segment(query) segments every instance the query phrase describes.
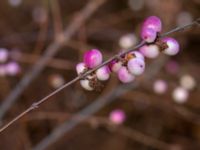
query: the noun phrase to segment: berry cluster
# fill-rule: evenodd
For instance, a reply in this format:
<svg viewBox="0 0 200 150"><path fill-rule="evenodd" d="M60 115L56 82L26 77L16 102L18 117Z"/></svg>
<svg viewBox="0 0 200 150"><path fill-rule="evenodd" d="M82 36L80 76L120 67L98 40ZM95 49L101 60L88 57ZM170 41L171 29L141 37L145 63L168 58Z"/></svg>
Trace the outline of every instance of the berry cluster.
<svg viewBox="0 0 200 150"><path fill-rule="evenodd" d="M4 76L8 75L9 76L13 76L17 75L20 71L20 65L19 67L18 63L15 62L10 59L10 54L7 49L3 48L0 48L0 76Z"/></svg>
<svg viewBox="0 0 200 150"><path fill-rule="evenodd" d="M101 83L109 79L111 72L117 73L118 79L123 83L128 83L134 81L135 77L140 75L144 72L145 68L145 57L150 58L156 58L161 51L168 55L173 55L177 54L179 50L179 46L178 42L174 39L170 37L161 38L160 33L162 29L162 25L161 21L158 17L154 16L149 16L144 22L142 26L141 33L141 38L145 41L145 45L141 47L138 51L134 51L121 56L118 58L112 61L108 64L100 68L80 81L81 86L85 89L90 91L98 89L104 85ZM101 64L103 60L102 54L98 49L93 49L88 51L84 55L83 62L77 64L76 69L78 75L82 74L89 70L94 68Z"/></svg>
<svg viewBox="0 0 200 150"><path fill-rule="evenodd" d="M80 81L81 86L85 89L91 91L95 89L96 90L97 90L102 87L102 85L100 81L105 81L109 79L111 73L109 67L106 65L98 69L93 73L87 76L85 79L81 80ZM91 49L93 50L87 51L84 55L84 59L82 63L77 64L76 69L78 75L82 74L91 69L96 67L102 63L103 59L102 53L99 50L95 49Z"/></svg>
<svg viewBox="0 0 200 150"><path fill-rule="evenodd" d="M139 50L145 57L150 58L156 58L159 54L159 53L163 51L166 54L171 56L176 55L179 51L179 45L177 41L173 38L170 37L160 38L159 35L162 29L162 25L161 21L158 17L154 16L150 16L152 17L148 17L144 22L142 26L141 37L147 44L141 47Z"/></svg>

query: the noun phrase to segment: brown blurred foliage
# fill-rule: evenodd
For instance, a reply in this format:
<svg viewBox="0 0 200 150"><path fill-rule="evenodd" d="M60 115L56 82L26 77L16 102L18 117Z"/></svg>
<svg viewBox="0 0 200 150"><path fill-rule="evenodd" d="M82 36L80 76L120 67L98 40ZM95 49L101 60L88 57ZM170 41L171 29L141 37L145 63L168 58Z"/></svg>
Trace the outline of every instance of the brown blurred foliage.
<svg viewBox="0 0 200 150"><path fill-rule="evenodd" d="M174 150L184 149L185 150L195 150L200 149L200 106L199 83L200 79L199 60L199 56L200 30L195 28L181 32L172 35L180 42L181 48L180 54L169 59L175 60L180 65L180 69L178 73L173 75L166 72L164 67L154 79L161 78L166 80L169 86L169 90L163 95L156 95L152 89L153 80L142 83L139 87L121 96L113 103L101 110L95 115L107 118L110 111L116 108L121 108L126 112L127 116L125 126L139 131L151 137L174 145ZM93 16L87 21L84 24L68 43L60 50L56 56L46 68L28 88L23 93L19 98L20 100L14 104L4 119L5 122L9 120L18 114L30 105L33 101L38 100L54 90L51 84L53 74L60 74L66 82L76 76L74 65L81 61L83 52L90 48L100 48L105 55L105 59L111 56L120 50L118 41L121 36L127 33L134 33L139 37L140 26L144 18L151 15L158 15L163 21L164 31L168 31L181 23L177 21L180 13L187 12L193 20L199 17L200 13L200 2L197 0L109 0L95 12ZM55 35L62 31L76 14L88 1L84 0L58 0L56 10L53 12L51 1L45 0L21 0L20 4L15 6L10 4L13 0L0 0L0 47L4 47L20 55L20 60L13 56L19 63L22 69L21 73L14 77L0 77L0 97L1 103L26 72L42 55L47 45L55 39ZM52 98L40 108L29 114L4 132L0 134L0 150L27 150L32 148L51 132L56 127L69 117L65 114L73 114L86 106L92 102L104 92L109 92L107 87L101 92L85 92L78 83L64 90ZM87 123L82 123L47 149L51 150L60 150L64 149L69 150L130 150L135 149L139 150L154 149L116 132L109 131L104 127L97 128ZM174 103L171 94L174 88L179 85L179 78L185 74L190 74L195 78L197 86L190 93L187 103L181 105ZM115 87L119 84L114 75L107 85ZM130 7L131 3L136 5ZM136 8L141 4L141 8Z"/></svg>

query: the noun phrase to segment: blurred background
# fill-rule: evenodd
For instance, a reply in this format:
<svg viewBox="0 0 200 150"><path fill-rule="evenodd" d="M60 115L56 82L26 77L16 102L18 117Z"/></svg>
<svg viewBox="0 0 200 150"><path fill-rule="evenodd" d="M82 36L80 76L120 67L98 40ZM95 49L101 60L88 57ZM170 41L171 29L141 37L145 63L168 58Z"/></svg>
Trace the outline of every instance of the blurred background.
<svg viewBox="0 0 200 150"><path fill-rule="evenodd" d="M113 75L100 92L88 92L81 88L78 82L69 87L52 97L38 109L35 110L24 117L0 134L0 150L28 150L33 148L37 149L60 150L150 150L158 149L185 150L200 150L200 89L199 85L200 77L200 50L200 29L195 26L190 29L170 35L179 41L181 48L180 54L169 58L160 55L158 60L147 59L146 67L148 71L136 80L136 88L133 84L124 87L117 79L116 75ZM140 40L140 30L142 21L148 16L155 15L161 18L163 23L163 32L192 22L200 16L200 0L105 0L100 5L98 0L0 0L0 50L3 54L0 54L0 103L2 107L6 102L8 95L14 90L21 88L19 83L33 66L41 59L52 44L63 40L63 33L67 30L67 41L59 47L55 55L45 64L45 68L35 76L34 80L23 90L19 96L15 96L16 102L11 105L2 118L2 123L6 123L33 103L42 98L76 76L75 65L80 62L85 51L92 48L99 48L104 55L104 59L108 58L123 49L128 49L137 45ZM80 117L73 118L74 114L98 100L103 101L111 101L100 108L95 108L96 112L67 132L62 131L62 136L52 142L48 141L47 147L41 148L35 147L43 140L51 135L52 131L67 121L72 122ZM93 3L95 11L86 19L87 13L80 13L89 3ZM70 26L74 21L76 25ZM119 92L125 89L127 92ZM76 24L81 22L77 28ZM3 110L1 106L0 112Z"/></svg>

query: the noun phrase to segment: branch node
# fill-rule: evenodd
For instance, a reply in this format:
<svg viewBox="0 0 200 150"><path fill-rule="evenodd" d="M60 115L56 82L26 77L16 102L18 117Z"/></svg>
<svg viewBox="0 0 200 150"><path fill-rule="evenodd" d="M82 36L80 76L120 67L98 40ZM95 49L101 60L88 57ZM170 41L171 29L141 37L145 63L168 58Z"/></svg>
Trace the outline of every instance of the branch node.
<svg viewBox="0 0 200 150"><path fill-rule="evenodd" d="M33 109L33 110L38 108L39 107L37 102L35 102L31 105L31 109Z"/></svg>

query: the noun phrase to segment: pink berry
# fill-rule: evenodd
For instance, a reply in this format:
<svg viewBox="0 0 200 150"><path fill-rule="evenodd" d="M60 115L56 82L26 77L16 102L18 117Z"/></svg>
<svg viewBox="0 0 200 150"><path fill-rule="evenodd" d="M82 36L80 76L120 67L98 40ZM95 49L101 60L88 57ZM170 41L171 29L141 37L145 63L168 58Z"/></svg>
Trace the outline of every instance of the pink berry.
<svg viewBox="0 0 200 150"><path fill-rule="evenodd" d="M115 109L117 110L114 110L110 113L109 118L112 123L117 124L118 124L118 125L123 123L125 121L126 117L124 111L120 109Z"/></svg>
<svg viewBox="0 0 200 150"><path fill-rule="evenodd" d="M139 49L142 54L146 57L148 58L152 58L152 59L157 57L159 54L159 47L157 45L153 44L149 45L145 45L143 46Z"/></svg>
<svg viewBox="0 0 200 150"><path fill-rule="evenodd" d="M85 64L85 63L82 62L76 65L76 71L78 75L84 72L87 68Z"/></svg>
<svg viewBox="0 0 200 150"><path fill-rule="evenodd" d="M161 32L162 28L162 23L160 19L158 17L154 16L149 16L151 17L146 18L142 26L142 30L144 28L150 28L157 32Z"/></svg>
<svg viewBox="0 0 200 150"><path fill-rule="evenodd" d="M105 81L109 79L110 75L110 70L108 66L104 66L100 68L96 71L96 73L97 79L101 81Z"/></svg>
<svg viewBox="0 0 200 150"><path fill-rule="evenodd" d="M163 38L162 41L166 43L168 47L168 49L167 47L164 51L165 54L170 55L176 55L179 51L179 44L175 39L170 37L165 37L167 38Z"/></svg>
<svg viewBox="0 0 200 150"><path fill-rule="evenodd" d="M122 66L122 62L114 60L110 62L109 67L111 71L117 73Z"/></svg>
<svg viewBox="0 0 200 150"><path fill-rule="evenodd" d="M163 80L160 79L155 81L153 86L154 92L158 94L162 94L166 92L167 88L167 83Z"/></svg>
<svg viewBox="0 0 200 150"><path fill-rule="evenodd" d="M130 53L134 55L135 55L136 58L139 58L144 60L144 58L143 54L137 51L134 51Z"/></svg>
<svg viewBox="0 0 200 150"><path fill-rule="evenodd" d="M137 58L132 58L134 59L130 59L127 64L128 70L131 74L136 75L140 75L144 72L145 68L145 63L143 59Z"/></svg>
<svg viewBox="0 0 200 150"><path fill-rule="evenodd" d="M150 28L142 28L141 33L141 35L140 35L142 39L148 43L150 43L154 42L157 36L157 33L154 29Z"/></svg>
<svg viewBox="0 0 200 150"><path fill-rule="evenodd" d="M118 79L123 83L127 83L131 82L136 78L130 73L129 72L125 66L124 66L120 68L118 72Z"/></svg>
<svg viewBox="0 0 200 150"><path fill-rule="evenodd" d="M87 51L84 55L84 62L88 68L93 68L101 64L103 59L102 56L101 52L100 51L96 49L94 49Z"/></svg>
<svg viewBox="0 0 200 150"><path fill-rule="evenodd" d="M6 64L5 68L6 66L5 70L6 68L6 73L11 76L17 75L20 71L20 65L19 67L18 63L14 62L9 62L11 63Z"/></svg>
<svg viewBox="0 0 200 150"><path fill-rule="evenodd" d="M0 62L2 62L2 63L7 61L8 57L9 53L8 55L8 50L4 48L0 48Z"/></svg>

